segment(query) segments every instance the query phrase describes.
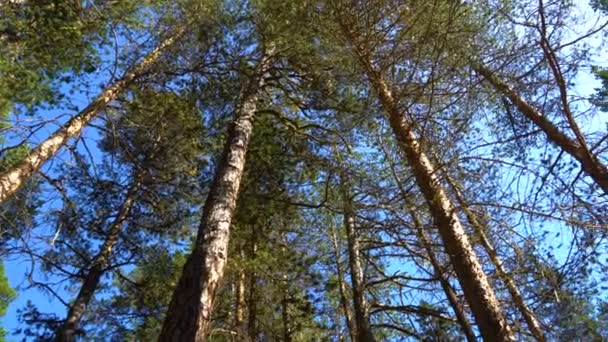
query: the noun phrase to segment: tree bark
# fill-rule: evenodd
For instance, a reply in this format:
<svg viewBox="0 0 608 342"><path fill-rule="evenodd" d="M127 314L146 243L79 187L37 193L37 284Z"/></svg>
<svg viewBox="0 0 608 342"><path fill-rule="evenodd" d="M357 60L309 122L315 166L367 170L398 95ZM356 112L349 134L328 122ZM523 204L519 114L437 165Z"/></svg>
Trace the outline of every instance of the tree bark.
<svg viewBox="0 0 608 342"><path fill-rule="evenodd" d="M460 303L454 290L445 276L445 270L437 259L435 254L431 247L423 226L415 213L412 213L412 217L416 228L418 237L424 248L435 273L438 278L439 278L440 284L454 312L462 330L468 342L476 342L477 340L470 323L461 304Z"/></svg>
<svg viewBox="0 0 608 342"><path fill-rule="evenodd" d="M466 315L465 310L459 300L455 291L451 285L446 275L446 271L437 258L432 248L423 226L422 222L415 210L410 209L410 215L417 233L418 238L423 246L436 276L439 278L440 284L456 316L456 318L468 342L476 342L477 338ZM393 161L390 161L391 173L398 187L403 199L408 205L412 205L411 200L403 186L396 172ZM388 159L388 155L385 150L385 154Z"/></svg>
<svg viewBox="0 0 608 342"><path fill-rule="evenodd" d="M127 71L124 76L106 88L96 99L43 142L29 152L21 162L0 175L0 203L2 203L12 195L35 173L39 170L46 161L56 154L58 150L72 138L78 136L86 125L100 113L105 107L138 78L144 74L153 65L157 62L163 52L175 44L185 34L185 28L179 28L174 34L161 43L137 65Z"/></svg>
<svg viewBox="0 0 608 342"><path fill-rule="evenodd" d="M344 224L347 236L347 240L349 260L350 276L351 280L356 331L356 341L361 342L371 342L375 341L371 328L369 317L369 309L365 295L365 283L361 260L359 240L354 218L354 211L352 205L350 191L348 191L348 186L346 177L342 175L341 179L343 192L344 210Z"/></svg>
<svg viewBox="0 0 608 342"><path fill-rule="evenodd" d="M87 306L93 297L102 276L105 272L111 256L112 250L117 242L124 223L128 217L134 204L136 193L139 189L141 184L141 178L137 177L133 185L128 191L125 200L119 210L116 217L112 223L104 242L100 248L100 250L93 260L92 265L85 276L79 292L76 298L70 307L67 317L62 325L56 333L55 341L60 342L70 342L75 341L78 334L78 326L86 310Z"/></svg>
<svg viewBox="0 0 608 342"><path fill-rule="evenodd" d="M408 121L407 116L399 110L398 104L383 77L373 64L371 56L359 40L356 32L342 20L341 24L345 37L352 46L355 55L370 81L373 88L377 94L383 108L387 114L391 128L405 157L412 169L416 181L424 196L447 253L453 265L467 301L471 309L484 339L488 341L513 341L514 337L492 288L471 245L453 205L435 173L435 168L424 151L413 130L413 123Z"/></svg>
<svg viewBox="0 0 608 342"><path fill-rule="evenodd" d="M230 226L236 205L237 198L246 158L247 151L253 127L253 121L257 107L258 93L264 84L264 79L271 65L272 51L265 51L254 75L242 97L241 104L235 114L235 118L230 128L223 155L208 196L206 200L195 246L184 267L182 276L175 290L161 330L159 341L206 341L209 333L211 318L215 296L224 272L227 256Z"/></svg>
<svg viewBox="0 0 608 342"><path fill-rule="evenodd" d="M496 270L499 277L506 286L509 293L513 299L516 306L524 318L532 334L538 341L545 342L546 340L540 324L532 310L528 307L515 282L505 269L495 248L493 247L486 234L483 226L476 215L471 211L457 186L450 176L446 175L445 177L449 185L453 190L455 197L479 239L480 242L486 251Z"/></svg>
<svg viewBox="0 0 608 342"><path fill-rule="evenodd" d="M471 64L474 70L481 75L496 89L510 100L522 114L544 132L550 142L552 142L579 162L583 171L608 195L608 168L594 155L590 151L588 147L579 141L571 138L564 133L541 112L526 101L523 98L514 88L509 85L493 72L484 66L478 63L472 62Z"/></svg>

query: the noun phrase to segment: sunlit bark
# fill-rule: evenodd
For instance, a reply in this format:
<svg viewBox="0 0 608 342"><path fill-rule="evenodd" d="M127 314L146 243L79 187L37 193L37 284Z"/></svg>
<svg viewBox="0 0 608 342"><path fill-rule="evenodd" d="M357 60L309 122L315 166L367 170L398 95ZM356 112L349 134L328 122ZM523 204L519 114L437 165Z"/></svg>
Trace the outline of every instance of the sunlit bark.
<svg viewBox="0 0 608 342"><path fill-rule="evenodd" d="M272 52L266 51L263 55L256 70L256 74L243 94L240 105L236 111L234 121L231 125L228 139L224 151L208 196L206 200L196 242L192 253L185 264L181 278L175 290L158 341L206 341L209 333L212 310L217 290L224 273L227 258L230 227L235 208L244 167L258 101L258 93L263 86L265 77L271 65Z"/></svg>
<svg viewBox="0 0 608 342"><path fill-rule="evenodd" d="M58 130L32 150L16 165L0 175L0 204L12 195L35 173L41 168L43 164L56 154L59 149L66 144L69 140L78 136L86 125L93 119L112 101L139 77L146 73L159 59L165 51L176 43L185 33L185 28L180 28L175 33L160 44L138 64L126 72L124 76L110 85L91 103L79 113L68 121Z"/></svg>

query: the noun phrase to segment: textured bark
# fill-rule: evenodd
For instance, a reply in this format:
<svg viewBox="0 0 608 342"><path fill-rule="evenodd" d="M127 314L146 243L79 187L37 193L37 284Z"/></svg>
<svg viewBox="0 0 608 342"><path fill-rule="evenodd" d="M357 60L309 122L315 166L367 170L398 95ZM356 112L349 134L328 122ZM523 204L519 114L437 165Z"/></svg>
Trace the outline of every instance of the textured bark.
<svg viewBox="0 0 608 342"><path fill-rule="evenodd" d="M262 57L256 73L242 97L240 106L236 111L234 121L231 125L228 139L208 196L206 200L195 246L184 267L182 276L175 290L159 337L159 341L206 341L209 333L211 316L216 293L223 275L227 258L230 225L235 209L247 151L253 127L253 121L257 107L259 89L263 86L265 76L271 65L271 52L267 52Z"/></svg>
<svg viewBox="0 0 608 342"><path fill-rule="evenodd" d="M539 110L524 100L522 96L514 89L489 69L477 63L472 63L473 69L487 80L492 86L509 99L524 116L531 121L544 132L550 142L555 144L579 162L583 171L608 195L608 168L594 155L590 151L588 147L584 143L583 139L576 140L571 138L563 132L553 123Z"/></svg>
<svg viewBox="0 0 608 342"><path fill-rule="evenodd" d="M472 327L465 313L465 309L458 298L446 275L446 271L437 258L432 248L426 233L425 228L415 210L410 210L410 215L415 228L417 232L417 236L426 252L429 260L436 276L439 280L442 288L456 316L458 322L468 342L476 342L477 339ZM411 200L403 186L397 174L392 161L391 164L391 171L394 179L397 183L398 187L403 199L408 205L412 205Z"/></svg>
<svg viewBox="0 0 608 342"><path fill-rule="evenodd" d="M460 191L451 178L446 175L446 179L450 186L454 190L454 195L460 206L474 230L481 244L485 249L493 264L499 277L506 286L510 295L514 301L516 306L524 318L533 336L539 341L546 341L540 324L533 312L527 305L514 280L505 269L497 252L489 240L485 232L484 227L475 214L469 208Z"/></svg>
<svg viewBox="0 0 608 342"><path fill-rule="evenodd" d="M445 271L437 259L435 254L431 247L423 226L415 213L411 213L418 233L418 237L424 248L427 253L427 255L437 277L439 278L440 284L456 316L456 318L468 342L476 342L477 340L470 323L465 313L464 309L460 303L454 290L445 276Z"/></svg>
<svg viewBox="0 0 608 342"><path fill-rule="evenodd" d="M356 328L353 322L351 315L351 311L348 304L347 295L348 292L344 280L344 273L341 266L340 261L340 249L335 231L334 231L333 226L331 229L332 239L334 250L334 256L336 263L338 282L338 287L340 298L340 303L344 312L344 316L351 341L356 341Z"/></svg>
<svg viewBox="0 0 608 342"><path fill-rule="evenodd" d="M371 328L369 317L369 309L365 295L365 282L361 260L359 240L354 218L354 211L352 206L350 193L348 189L347 181L343 175L342 180L344 208L344 223L347 236L350 275L352 288L353 303L356 329L356 341L361 342L371 342L375 341Z"/></svg>
<svg viewBox="0 0 608 342"><path fill-rule="evenodd" d="M56 333L55 341L60 342L70 342L75 341L79 330L78 326L86 310L87 306L93 297L102 276L104 274L109 261L113 248L117 242L124 223L129 215L135 200L135 195L140 186L141 179L137 178L134 184L129 190L123 203L109 229L107 236L98 253L92 261L92 265L85 276L79 292L76 298L70 307L65 321Z"/></svg>
<svg viewBox="0 0 608 342"><path fill-rule="evenodd" d="M459 218L455 213L454 206L435 174L435 168L424 151L413 130L413 122L408 122L406 114L400 111L399 107L382 75L373 64L371 56L359 39L353 28L344 21L341 23L344 35L352 46L357 59L363 68L377 95L383 108L387 114L391 128L405 157L412 169L416 181L424 196L436 226L442 239L445 249L455 270L466 299L471 309L484 339L488 341L513 341L514 337L492 288L471 245Z"/></svg>
<svg viewBox="0 0 608 342"><path fill-rule="evenodd" d="M406 122L404 116L398 111L390 93L384 82L380 81L377 85L377 91L382 93L381 100L389 115L390 125L399 142L408 162L412 168L418 185L422 191L431 212L434 222L438 229L446 250L454 267L468 303L471 308L484 339L488 341L510 341L514 340L512 333L505 319L497 299L492 288L470 243L466 233L458 217L455 213L453 205L435 175L435 169L431 162L422 149L411 128Z"/></svg>
<svg viewBox="0 0 608 342"><path fill-rule="evenodd" d="M43 142L33 149L29 153L20 163L0 175L0 204L12 195L35 173L39 170L46 161L56 154L58 150L72 138L77 137L85 126L93 119L112 101L131 84L153 66L163 52L175 44L185 34L185 28L180 28L175 33L160 44L138 64L132 68L121 78L106 88L96 99Z"/></svg>

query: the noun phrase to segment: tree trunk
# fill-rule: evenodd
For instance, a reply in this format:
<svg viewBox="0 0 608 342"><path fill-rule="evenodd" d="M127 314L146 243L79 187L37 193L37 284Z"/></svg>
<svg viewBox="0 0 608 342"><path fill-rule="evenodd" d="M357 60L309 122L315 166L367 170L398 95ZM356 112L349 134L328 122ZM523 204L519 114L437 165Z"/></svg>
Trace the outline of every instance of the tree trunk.
<svg viewBox="0 0 608 342"><path fill-rule="evenodd" d="M445 276L445 271L437 259L424 230L423 226L415 213L412 213L412 218L414 222L418 237L425 250L436 275L439 278L440 284L454 312L462 330L468 342L476 342L477 340L474 332L461 304L460 303L454 290Z"/></svg>
<svg viewBox="0 0 608 342"><path fill-rule="evenodd" d="M237 275L235 291L235 303L234 322L234 326L237 333L237 337L240 339L244 339L246 335L245 328L245 315L246 301L245 297L246 293L246 275L245 270L243 270L241 265L241 269L238 270ZM242 245L239 251L239 254L244 261L245 255Z"/></svg>
<svg viewBox="0 0 608 342"><path fill-rule="evenodd" d="M455 197L479 239L481 244L488 254L497 271L498 275L506 286L518 309L523 316L533 336L539 341L544 342L546 340L539 322L535 316L532 310L528 307L515 282L505 269L499 256L486 235L484 227L478 219L476 215L470 210L459 189L450 177L447 174L445 177L448 183L453 190Z"/></svg>
<svg viewBox="0 0 608 342"><path fill-rule="evenodd" d="M518 109L523 115L531 121L544 132L550 142L555 144L579 162L583 171L608 195L608 168L594 155L590 151L588 147L576 140L570 138L555 125L541 112L525 101L519 93L496 75L492 71L480 64L473 62L471 64L474 70L481 75L496 89L510 100Z"/></svg>
<svg viewBox="0 0 608 342"><path fill-rule="evenodd" d="M369 310L365 294L365 283L361 261L359 241L357 229L355 225L354 212L352 205L350 192L348 189L347 181L343 175L341 180L343 189L344 213L344 223L347 236L347 240L349 260L350 275L352 287L353 302L356 330L356 341L361 342L371 342L375 341L371 328L369 318Z"/></svg>
<svg viewBox="0 0 608 342"><path fill-rule="evenodd" d="M86 125L93 119L113 100L139 77L143 75L161 56L163 52L175 44L185 33L185 28L179 28L173 35L165 40L159 45L138 64L126 72L124 76L109 86L91 103L54 133L25 156L21 162L0 175L0 203L2 203L17 191L27 179L39 170L46 161L56 154L58 150L72 138L77 137Z"/></svg>
<svg viewBox="0 0 608 342"><path fill-rule="evenodd" d="M247 304L248 308L247 329L247 338L251 341L256 341L258 333L257 326L257 283L258 279L255 271L249 271L249 290ZM255 260L257 249L257 236L252 229L251 244L251 260Z"/></svg>
<svg viewBox="0 0 608 342"><path fill-rule="evenodd" d="M247 151L253 127L253 121L257 107L259 89L263 87L266 74L270 68L272 52L266 51L263 55L257 70L242 98L240 107L236 111L234 121L231 125L222 158L208 196L206 200L195 246L184 267L182 276L175 290L161 330L159 341L206 341L209 333L211 317L215 296L224 272L227 256L230 226L236 205L237 198L246 158Z"/></svg>
<svg viewBox="0 0 608 342"><path fill-rule="evenodd" d="M439 278L440 284L456 316L456 318L468 342L477 342L476 336L461 304L454 289L449 282L444 269L440 263L431 247L431 245L424 229L425 229L416 211L410 208L410 215L417 233L418 238L423 246L436 276ZM403 199L409 205L413 205L397 174L392 160L390 164L392 175L398 187ZM385 154L388 159L388 155L385 150Z"/></svg>
<svg viewBox="0 0 608 342"><path fill-rule="evenodd" d="M96 289L107 266L113 249L118 240L123 224L129 215L135 200L135 194L139 189L141 182L141 178L137 177L133 185L129 190L123 203L111 225L105 240L98 253L92 261L92 265L84 278L84 281L76 298L70 307L65 321L56 333L55 341L60 342L68 342L75 341L78 334L78 326L86 310L87 306L93 297Z"/></svg>
<svg viewBox="0 0 608 342"><path fill-rule="evenodd" d="M423 150L421 145L414 133L412 123L407 121L407 116L399 110L398 105L382 75L373 65L371 57L358 39L356 32L343 21L341 25L345 36L352 46L355 54L371 83L388 117L391 128L412 170L417 183L424 196L447 253L453 265L464 293L484 339L488 341L513 341L514 337L501 309L500 305L490 284L473 249L452 203L435 173L435 168Z"/></svg>
<svg viewBox="0 0 608 342"><path fill-rule="evenodd" d="M353 323L353 321L348 303L347 297L346 295L348 291L344 282L344 273L341 266L340 261L340 250L335 230L331 228L332 239L334 250L334 256L336 263L338 282L338 287L340 298L340 303L344 312L344 316L347 327L351 341L356 341L356 329Z"/></svg>

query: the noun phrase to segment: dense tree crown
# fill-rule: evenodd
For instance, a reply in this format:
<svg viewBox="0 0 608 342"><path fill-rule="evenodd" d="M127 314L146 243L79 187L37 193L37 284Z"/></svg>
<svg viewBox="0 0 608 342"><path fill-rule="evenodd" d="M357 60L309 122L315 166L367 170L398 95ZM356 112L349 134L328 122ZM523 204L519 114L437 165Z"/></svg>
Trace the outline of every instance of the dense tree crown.
<svg viewBox="0 0 608 342"><path fill-rule="evenodd" d="M608 153L608 69L603 38L608 29L607 1L485 0L460 1L382 0L162 0L0 0L0 318L0 340L106 341L601 341L608 340Z"/></svg>

